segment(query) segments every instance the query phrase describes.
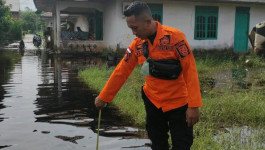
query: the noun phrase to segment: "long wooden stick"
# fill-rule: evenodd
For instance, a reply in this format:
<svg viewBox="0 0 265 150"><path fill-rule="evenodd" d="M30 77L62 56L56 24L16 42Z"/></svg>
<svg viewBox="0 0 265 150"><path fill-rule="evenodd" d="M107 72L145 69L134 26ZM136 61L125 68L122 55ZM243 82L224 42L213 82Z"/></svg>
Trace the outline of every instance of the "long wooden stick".
<svg viewBox="0 0 265 150"><path fill-rule="evenodd" d="M99 133L100 127L101 113L101 108L99 111L98 124L97 138L97 141L96 150L98 150L99 142Z"/></svg>

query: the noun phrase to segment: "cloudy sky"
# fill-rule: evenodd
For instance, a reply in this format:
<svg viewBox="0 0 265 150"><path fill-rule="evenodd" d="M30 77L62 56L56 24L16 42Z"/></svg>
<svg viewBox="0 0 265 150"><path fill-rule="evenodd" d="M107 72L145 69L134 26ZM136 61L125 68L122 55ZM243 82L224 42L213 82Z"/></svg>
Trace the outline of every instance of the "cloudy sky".
<svg viewBox="0 0 265 150"><path fill-rule="evenodd" d="M20 8L22 11L25 10L26 7L28 7L33 10L36 10L33 0L20 0Z"/></svg>

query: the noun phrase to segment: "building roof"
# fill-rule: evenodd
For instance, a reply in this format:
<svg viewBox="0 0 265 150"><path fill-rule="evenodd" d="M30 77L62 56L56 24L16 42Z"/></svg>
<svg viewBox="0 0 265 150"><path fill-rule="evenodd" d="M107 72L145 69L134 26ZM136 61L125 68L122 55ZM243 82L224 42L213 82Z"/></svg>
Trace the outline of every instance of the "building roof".
<svg viewBox="0 0 265 150"><path fill-rule="evenodd" d="M33 0L35 5L38 10L48 12L53 12L55 6L56 0ZM107 0L61 0L64 1L81 2L100 2L98 3L109 1Z"/></svg>
<svg viewBox="0 0 265 150"><path fill-rule="evenodd" d="M198 2L205 2L220 3L239 3L254 4L265 4L265 0L172 0L175 1L183 1Z"/></svg>
<svg viewBox="0 0 265 150"><path fill-rule="evenodd" d="M218 3L237 3L254 4L265 4L265 0L168 0L171 1L177 1L194 2L201 2ZM52 12L54 9L56 0L33 0L37 9L41 11ZM78 2L78 1L82 2L86 1L95 2L104 2L107 0L63 0L66 1L73 1ZM20 1L18 0L8 0L11 1Z"/></svg>
<svg viewBox="0 0 265 150"><path fill-rule="evenodd" d="M53 12L55 5L56 0L33 0L35 5L37 9L38 10L40 11Z"/></svg>
<svg viewBox="0 0 265 150"><path fill-rule="evenodd" d="M6 2L6 4L4 4L10 6L10 11L13 12L19 12L20 10L20 0L5 0Z"/></svg>

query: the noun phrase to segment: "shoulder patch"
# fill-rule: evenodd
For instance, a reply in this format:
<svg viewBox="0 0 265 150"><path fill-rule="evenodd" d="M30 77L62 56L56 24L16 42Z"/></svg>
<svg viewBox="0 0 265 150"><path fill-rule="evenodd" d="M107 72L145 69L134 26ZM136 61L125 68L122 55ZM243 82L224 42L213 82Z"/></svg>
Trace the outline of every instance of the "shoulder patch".
<svg viewBox="0 0 265 150"><path fill-rule="evenodd" d="M160 39L159 50L165 51L166 50L172 50L173 48L173 46L170 46L171 38L171 36L169 35L164 35L164 37Z"/></svg>
<svg viewBox="0 0 265 150"><path fill-rule="evenodd" d="M176 49L181 57L182 58L183 58L189 55L190 53L190 51L184 40L180 41L179 43L175 44Z"/></svg>
<svg viewBox="0 0 265 150"><path fill-rule="evenodd" d="M124 59L125 62L128 62L131 57L131 56L133 52L133 50L132 50L128 47L125 54Z"/></svg>

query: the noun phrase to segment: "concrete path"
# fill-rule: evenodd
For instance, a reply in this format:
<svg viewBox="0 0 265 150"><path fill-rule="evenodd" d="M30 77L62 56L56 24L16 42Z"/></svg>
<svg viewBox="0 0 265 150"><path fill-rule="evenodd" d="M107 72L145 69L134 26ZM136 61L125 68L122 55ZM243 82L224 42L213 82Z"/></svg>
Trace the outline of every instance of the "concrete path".
<svg viewBox="0 0 265 150"><path fill-rule="evenodd" d="M40 48L35 47L33 44L33 40L34 34L26 34L23 40L24 40L25 46L25 51L32 50L43 49L43 46L40 46ZM18 49L19 46L19 42L21 41L17 41L13 43L8 45L9 46L3 47L6 49Z"/></svg>

